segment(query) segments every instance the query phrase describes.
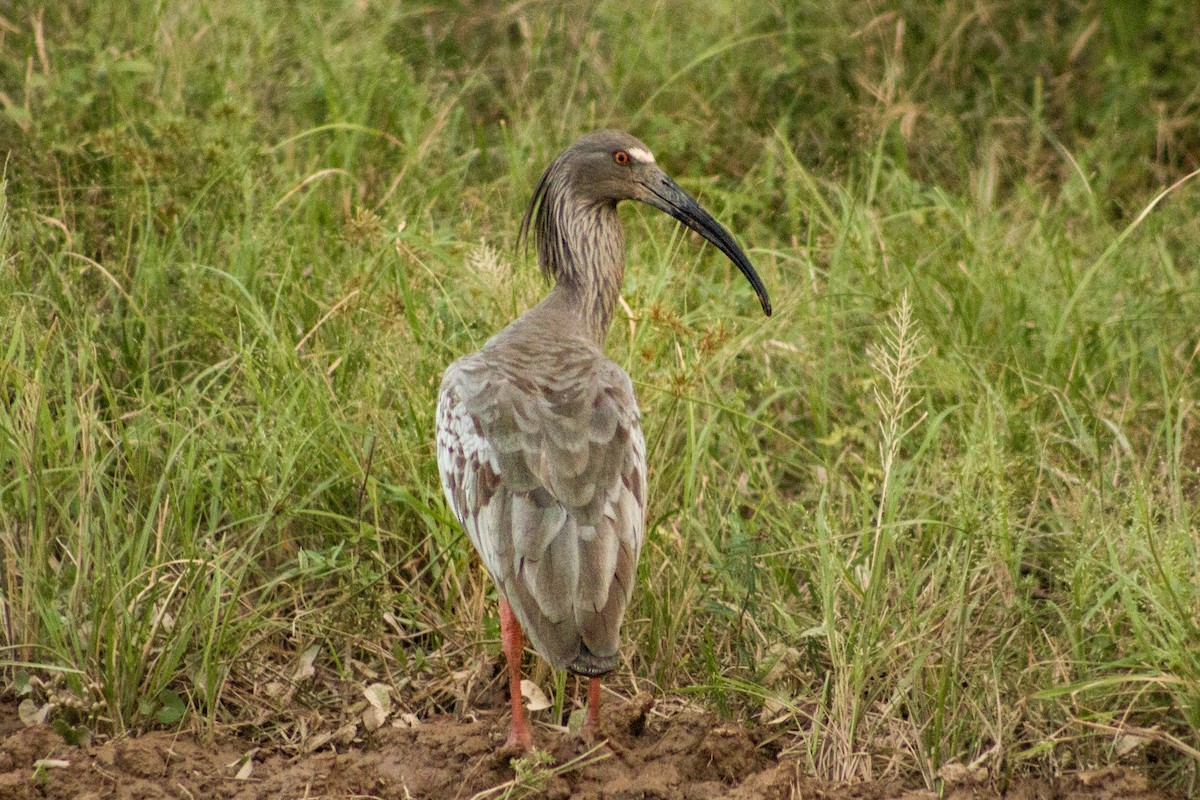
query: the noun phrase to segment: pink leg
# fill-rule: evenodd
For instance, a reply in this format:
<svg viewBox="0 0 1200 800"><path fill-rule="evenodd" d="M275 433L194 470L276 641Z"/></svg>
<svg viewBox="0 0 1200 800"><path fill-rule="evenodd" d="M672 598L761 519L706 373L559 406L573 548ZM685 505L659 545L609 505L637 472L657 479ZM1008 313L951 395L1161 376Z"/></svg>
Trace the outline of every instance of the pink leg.
<svg viewBox="0 0 1200 800"><path fill-rule="evenodd" d="M599 730L601 699L601 677L597 676L590 679L588 691L588 702L584 727L586 734L593 739L599 739Z"/></svg>
<svg viewBox="0 0 1200 800"><path fill-rule="evenodd" d="M521 664L524 645L522 629L507 600L500 598L500 614L502 645L507 664L509 683L511 710L511 719L506 749L522 753L532 748L532 738L527 724L520 686L521 682Z"/></svg>

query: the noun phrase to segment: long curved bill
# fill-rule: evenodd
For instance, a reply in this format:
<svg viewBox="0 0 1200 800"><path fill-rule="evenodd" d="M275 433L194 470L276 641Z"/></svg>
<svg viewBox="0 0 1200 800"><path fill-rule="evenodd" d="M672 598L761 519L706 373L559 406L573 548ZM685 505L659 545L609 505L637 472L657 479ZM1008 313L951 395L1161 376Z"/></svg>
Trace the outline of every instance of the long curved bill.
<svg viewBox="0 0 1200 800"><path fill-rule="evenodd" d="M768 293L758 274L742 250L727 231L685 191L664 173L656 169L652 179L643 183L647 191L643 201L670 215L705 238L724 253L739 269L754 289L765 314L770 317L772 309Z"/></svg>

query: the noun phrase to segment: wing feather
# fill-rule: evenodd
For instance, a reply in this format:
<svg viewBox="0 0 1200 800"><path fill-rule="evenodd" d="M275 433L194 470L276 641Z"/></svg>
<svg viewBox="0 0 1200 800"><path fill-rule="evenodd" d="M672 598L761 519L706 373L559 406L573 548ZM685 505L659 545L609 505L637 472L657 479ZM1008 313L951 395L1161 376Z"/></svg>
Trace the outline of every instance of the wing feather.
<svg viewBox="0 0 1200 800"><path fill-rule="evenodd" d="M645 447L631 381L617 365L592 350L564 346L536 355L554 360L555 370L540 369L519 356L505 360L500 353L484 351L455 361L444 375L437 412L437 450L439 470L449 504L537 650L554 665L591 675L610 671L618 663L620 621L631 598L644 529Z"/></svg>

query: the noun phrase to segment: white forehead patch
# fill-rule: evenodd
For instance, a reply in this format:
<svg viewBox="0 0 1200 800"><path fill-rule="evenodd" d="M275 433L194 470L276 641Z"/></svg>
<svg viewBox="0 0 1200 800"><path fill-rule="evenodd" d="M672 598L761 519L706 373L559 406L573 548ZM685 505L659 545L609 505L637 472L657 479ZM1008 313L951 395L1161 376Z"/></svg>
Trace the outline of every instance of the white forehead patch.
<svg viewBox="0 0 1200 800"><path fill-rule="evenodd" d="M629 155L635 160L642 163L655 163L655 159L652 153L642 148L633 147L628 149Z"/></svg>

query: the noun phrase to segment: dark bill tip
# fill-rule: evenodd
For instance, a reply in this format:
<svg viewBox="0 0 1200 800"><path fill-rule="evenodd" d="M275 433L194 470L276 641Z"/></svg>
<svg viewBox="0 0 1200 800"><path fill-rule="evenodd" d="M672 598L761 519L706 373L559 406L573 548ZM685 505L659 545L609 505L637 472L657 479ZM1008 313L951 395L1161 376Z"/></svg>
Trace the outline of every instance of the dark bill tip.
<svg viewBox="0 0 1200 800"><path fill-rule="evenodd" d="M644 185L648 191L645 202L665 212L702 236L725 254L739 269L755 291L765 315L771 316L772 308L767 289L746 255L726 230L685 191L664 174L660 174Z"/></svg>

